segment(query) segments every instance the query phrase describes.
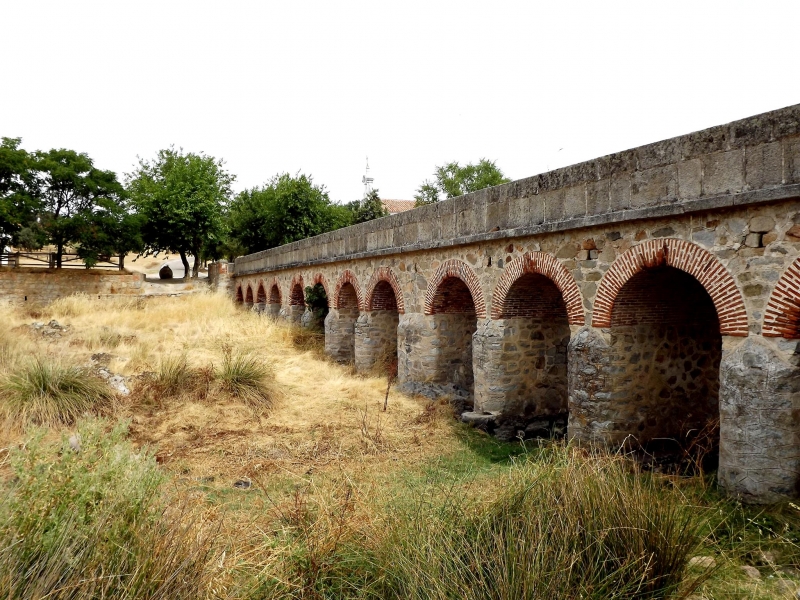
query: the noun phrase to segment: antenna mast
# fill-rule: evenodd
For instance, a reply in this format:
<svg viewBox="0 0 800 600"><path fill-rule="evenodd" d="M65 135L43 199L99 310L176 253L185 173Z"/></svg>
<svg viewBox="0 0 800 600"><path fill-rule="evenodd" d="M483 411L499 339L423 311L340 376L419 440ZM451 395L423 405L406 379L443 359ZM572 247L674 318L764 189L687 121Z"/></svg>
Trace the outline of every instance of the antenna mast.
<svg viewBox="0 0 800 600"><path fill-rule="evenodd" d="M375 178L369 177L369 171L368 156L366 162L366 174L362 178L362 182L364 185L364 197L366 198L372 190L372 184Z"/></svg>

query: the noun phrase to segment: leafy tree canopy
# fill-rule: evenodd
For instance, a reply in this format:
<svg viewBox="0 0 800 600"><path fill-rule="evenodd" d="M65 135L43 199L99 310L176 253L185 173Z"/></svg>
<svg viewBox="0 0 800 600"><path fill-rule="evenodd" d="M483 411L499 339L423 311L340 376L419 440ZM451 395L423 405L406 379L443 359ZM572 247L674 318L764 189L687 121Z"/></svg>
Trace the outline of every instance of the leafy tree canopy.
<svg viewBox="0 0 800 600"><path fill-rule="evenodd" d="M415 198L417 206L439 202L441 193L446 198L452 198L480 190L486 188L507 183L511 180L506 178L500 168L493 161L483 158L476 164L468 164L461 167L458 162L452 162L436 168L433 181L425 180L417 190Z"/></svg>
<svg viewBox="0 0 800 600"><path fill-rule="evenodd" d="M203 154L188 153L171 148L160 151L152 162L140 158L139 167L127 177L127 187L135 206L143 217L142 234L145 251L149 253L167 252L180 254L185 270L185 278L189 272L187 254L196 257L192 277L198 277L200 259L208 249L217 247L224 241L226 234L225 210L231 194L231 187L234 177L223 168L224 162Z"/></svg>
<svg viewBox="0 0 800 600"><path fill-rule="evenodd" d="M382 202L379 196L379 191L376 188L367 194L364 199L354 201L346 205L352 213L352 224L360 223L383 217L389 214Z"/></svg>
<svg viewBox="0 0 800 600"><path fill-rule="evenodd" d="M35 183L34 192L40 204L41 215L40 221L49 242L57 247L57 266L61 267L61 257L65 246L74 243L80 244L78 221L94 210L96 206L119 206L123 203L125 192L114 172L97 169L87 154L65 149L55 149L45 152L39 151L34 154Z"/></svg>
<svg viewBox="0 0 800 600"><path fill-rule="evenodd" d="M0 251L7 245L30 247L41 247L45 242L41 230L37 225L36 218L39 207L39 203L35 193L35 180L34 157L19 147L22 139L2 137L0 141Z"/></svg>
<svg viewBox="0 0 800 600"><path fill-rule="evenodd" d="M352 221L352 215L346 207L332 203L324 186L314 184L311 176L300 174L294 177L285 172L274 177L263 187L246 190L237 195L230 207L229 217L231 236L245 253L256 252L320 234L349 225Z"/></svg>

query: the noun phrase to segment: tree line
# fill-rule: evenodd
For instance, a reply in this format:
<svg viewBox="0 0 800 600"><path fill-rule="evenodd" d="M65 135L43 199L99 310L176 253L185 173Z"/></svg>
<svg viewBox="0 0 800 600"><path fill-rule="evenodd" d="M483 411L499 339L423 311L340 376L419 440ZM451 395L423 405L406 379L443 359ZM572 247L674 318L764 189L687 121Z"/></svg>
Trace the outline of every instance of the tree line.
<svg viewBox="0 0 800 600"><path fill-rule="evenodd" d="M0 138L0 250L8 246L31 251L51 246L58 269L67 248L73 249L88 268L115 255L123 266L125 254L152 255L167 253L179 255L188 276L190 256L195 258L192 276L197 277L200 263L259 251L387 215L376 189L362 198L343 205L332 201L324 185L316 184L309 174L277 174L264 185L233 194L231 187L236 177L226 170L223 161L202 153L185 152L173 147L159 151L153 159L140 159L135 168L120 180L115 172L98 169L87 154L65 149L29 152L21 147L21 138ZM440 193L450 197L508 181L492 161L481 160L478 164L461 167L456 162L437 168L434 181L425 181L418 190L417 205L438 201Z"/></svg>

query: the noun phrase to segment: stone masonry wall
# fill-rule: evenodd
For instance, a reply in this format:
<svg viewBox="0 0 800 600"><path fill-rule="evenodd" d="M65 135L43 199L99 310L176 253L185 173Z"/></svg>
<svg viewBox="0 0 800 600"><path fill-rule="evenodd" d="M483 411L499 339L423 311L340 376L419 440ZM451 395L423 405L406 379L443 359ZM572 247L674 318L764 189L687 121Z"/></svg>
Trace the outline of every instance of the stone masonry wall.
<svg viewBox="0 0 800 600"><path fill-rule="evenodd" d="M102 296L115 295L134 295L140 293L144 275L139 273L111 270L80 270L0 267L0 301L16 304L44 305L57 299L79 293Z"/></svg>

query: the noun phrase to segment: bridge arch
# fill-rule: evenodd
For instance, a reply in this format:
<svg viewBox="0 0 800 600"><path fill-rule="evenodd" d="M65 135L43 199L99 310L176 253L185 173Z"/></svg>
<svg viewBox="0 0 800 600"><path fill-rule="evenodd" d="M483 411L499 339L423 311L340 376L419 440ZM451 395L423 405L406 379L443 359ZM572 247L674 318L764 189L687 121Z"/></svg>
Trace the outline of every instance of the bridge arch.
<svg viewBox="0 0 800 600"><path fill-rule="evenodd" d="M428 284L424 302L424 314L429 315L453 312L464 312L457 304L465 299L461 291L461 285L454 283L457 279L468 290L475 314L478 319L486 319L486 309L482 290L477 275L465 262L457 259L450 259L441 264Z"/></svg>
<svg viewBox="0 0 800 600"><path fill-rule="evenodd" d="M268 304L273 305L273 304L282 305L282 296L283 296L278 279L274 277L270 287L270 292L268 302Z"/></svg>
<svg viewBox="0 0 800 600"><path fill-rule="evenodd" d="M289 306L305 306L305 300L304 283L302 275L298 274L292 280L290 284L290 291Z"/></svg>
<svg viewBox="0 0 800 600"><path fill-rule="evenodd" d="M690 275L700 283L711 298L718 316L721 335L746 337L748 333L747 312L740 292L731 274L714 255L697 245L685 240L668 238L664 239L649 240L631 248L617 258L603 277L597 291L593 309L592 326L605 329L611 326L614 304L621 289L634 276L648 269L667 266L675 268Z"/></svg>
<svg viewBox="0 0 800 600"><path fill-rule="evenodd" d="M364 304L362 291L356 276L348 269L341 274L334 289L333 308L338 309L343 308L363 310ZM341 296L344 292L344 297Z"/></svg>
<svg viewBox="0 0 800 600"><path fill-rule="evenodd" d="M236 302L239 303L243 303L244 299L242 290L242 286L243 285L239 284L236 289Z"/></svg>
<svg viewBox="0 0 800 600"><path fill-rule="evenodd" d="M540 252L530 252L513 260L507 265L498 281L493 295L491 316L493 320L510 316L514 309L508 304L509 294L514 284L527 275L540 275L551 281L559 290L566 306L569 324L574 325L584 325L585 321L580 291L572 275L556 258L549 254Z"/></svg>
<svg viewBox="0 0 800 600"><path fill-rule="evenodd" d="M367 293L365 303L365 311L380 310L387 306L387 302L391 306L392 298L389 289L393 292L395 308L398 314L404 314L404 299L400 284L395 274L391 268L383 266L374 271L367 286Z"/></svg>
<svg viewBox="0 0 800 600"><path fill-rule="evenodd" d="M253 304L253 291L251 286L252 285L248 283L247 288L245 299L245 303L249 304Z"/></svg>
<svg viewBox="0 0 800 600"><path fill-rule="evenodd" d="M800 257L787 268L774 287L765 310L762 329L762 337L781 337L791 339L800 339Z"/></svg>
<svg viewBox="0 0 800 600"><path fill-rule="evenodd" d="M266 304L267 299L266 292L263 280L260 280L258 285L256 297L256 303L261 304Z"/></svg>

